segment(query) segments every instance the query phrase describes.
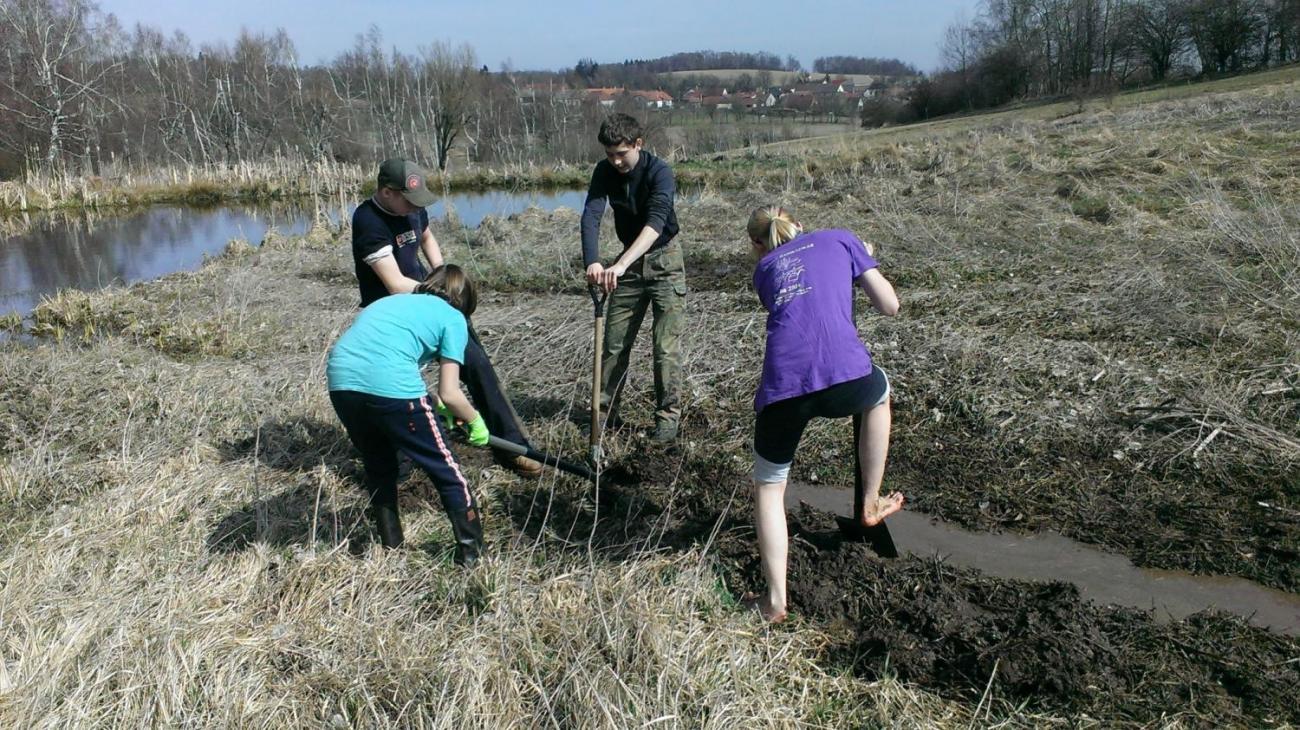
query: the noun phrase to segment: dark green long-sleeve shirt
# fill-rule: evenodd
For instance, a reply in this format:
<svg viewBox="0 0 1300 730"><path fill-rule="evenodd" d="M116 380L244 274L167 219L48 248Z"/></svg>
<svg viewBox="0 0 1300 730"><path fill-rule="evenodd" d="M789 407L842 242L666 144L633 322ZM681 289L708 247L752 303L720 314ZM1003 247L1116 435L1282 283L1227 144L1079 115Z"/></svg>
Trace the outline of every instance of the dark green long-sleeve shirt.
<svg viewBox="0 0 1300 730"><path fill-rule="evenodd" d="M599 227L607 202L613 207L617 237L625 247L630 246L647 224L660 234L649 250L654 250L665 246L679 231L674 207L675 179L668 163L642 149L637 165L626 175L619 173L606 159L597 163L593 172L581 220L581 236L585 268L599 259Z"/></svg>

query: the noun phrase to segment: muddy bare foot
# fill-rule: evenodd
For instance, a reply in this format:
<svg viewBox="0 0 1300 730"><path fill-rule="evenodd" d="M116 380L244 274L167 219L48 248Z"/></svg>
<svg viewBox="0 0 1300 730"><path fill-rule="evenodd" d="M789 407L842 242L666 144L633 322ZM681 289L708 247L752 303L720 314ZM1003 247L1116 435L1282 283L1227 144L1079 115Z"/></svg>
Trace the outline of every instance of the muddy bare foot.
<svg viewBox="0 0 1300 730"><path fill-rule="evenodd" d="M887 496L879 497L873 505L866 505L865 514L859 517L859 521L863 527L874 527L880 524L887 517L903 509L904 497L901 493L895 492Z"/></svg>
<svg viewBox="0 0 1300 730"><path fill-rule="evenodd" d="M758 612L768 623L781 623L789 616L785 608L777 609L773 607L768 596L748 593L742 597L741 603L745 608Z"/></svg>

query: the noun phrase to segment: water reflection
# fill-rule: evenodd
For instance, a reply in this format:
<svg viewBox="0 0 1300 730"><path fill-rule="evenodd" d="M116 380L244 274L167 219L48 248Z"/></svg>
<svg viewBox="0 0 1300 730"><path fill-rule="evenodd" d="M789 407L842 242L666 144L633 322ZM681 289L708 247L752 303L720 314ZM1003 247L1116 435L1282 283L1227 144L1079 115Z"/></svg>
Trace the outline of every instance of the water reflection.
<svg viewBox="0 0 1300 730"><path fill-rule="evenodd" d="M336 202L331 209L315 204L284 206L228 206L206 209L162 205L126 215L106 215L88 211L50 213L7 219L0 226L4 239L0 244L0 316L12 313L29 314L42 297L64 288L93 289L115 284L129 284L199 267L206 256L219 254L232 239L240 238L257 245L272 227L289 236L306 232L318 214L336 222L352 210L340 210ZM462 224L475 228L486 215L509 215L534 205L550 210L560 206L580 208L585 194L581 191L465 194L448 196L429 208L432 217L441 218L451 209Z"/></svg>
<svg viewBox="0 0 1300 730"><path fill-rule="evenodd" d="M487 215L504 216L520 212L533 205L549 210L564 207L580 209L585 199L585 191L559 191L543 193L533 192L519 193L497 192L452 195L440 199L428 208L431 218L444 218L450 208L463 226L476 228Z"/></svg>

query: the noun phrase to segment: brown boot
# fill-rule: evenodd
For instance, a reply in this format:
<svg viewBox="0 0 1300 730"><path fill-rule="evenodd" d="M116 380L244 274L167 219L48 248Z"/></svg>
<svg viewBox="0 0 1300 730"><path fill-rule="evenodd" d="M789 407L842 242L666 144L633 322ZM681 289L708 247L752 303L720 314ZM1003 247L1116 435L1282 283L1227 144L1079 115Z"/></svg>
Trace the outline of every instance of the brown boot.
<svg viewBox="0 0 1300 730"><path fill-rule="evenodd" d="M541 477L543 470L543 464L522 454L513 458L509 466L516 474L522 477L531 479Z"/></svg>
<svg viewBox="0 0 1300 730"><path fill-rule="evenodd" d="M520 477L531 479L541 477L543 470L543 464L526 456L506 453L501 453L496 455L496 462L500 465L511 470Z"/></svg>

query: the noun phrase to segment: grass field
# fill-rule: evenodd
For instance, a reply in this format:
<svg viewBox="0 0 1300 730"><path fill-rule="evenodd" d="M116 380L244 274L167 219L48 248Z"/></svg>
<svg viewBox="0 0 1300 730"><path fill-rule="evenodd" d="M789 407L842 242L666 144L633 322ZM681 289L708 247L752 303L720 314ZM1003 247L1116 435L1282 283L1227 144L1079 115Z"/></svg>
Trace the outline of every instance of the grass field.
<svg viewBox="0 0 1300 730"><path fill-rule="evenodd" d="M792 622L772 629L736 607L736 596L759 585L745 477L764 318L750 288L742 225L749 207L772 200L791 207L808 227L846 226L873 243L904 304L898 319L860 315L860 333L894 380L895 428L887 486L907 493L910 508L980 530L1057 531L1150 566L1241 577L1300 593L1300 171L1300 88L1290 83L1044 117L971 117L957 130L852 146L687 165L703 189L678 209L690 283L684 435L678 450L657 451L629 430L607 438L606 452L638 477L598 511L581 484L556 476L524 483L461 446L483 503L493 559L470 573L450 564L448 530L431 487L419 474L402 485L410 547L386 554L371 543L354 457L324 394L324 352L356 313L347 231L320 226L307 237L236 243L200 271L92 294L65 291L35 312L36 344L0 343L0 505L7 517L0 529L0 725L7 727L939 727L1296 726L1300 643L1214 612L1163 624L1147 612L1089 603L1070 585L997 579L928 558L883 559L834 535L828 515L806 507L792 515ZM591 306L577 277L576 211L530 212L473 230L439 230L448 258L467 267L489 289L475 322L537 444L576 458L587 450L583 423L591 342ZM847 422L811 426L795 464L794 479L848 485ZM635 428L649 425L649 351L639 342L627 415Z"/></svg>
<svg viewBox="0 0 1300 730"><path fill-rule="evenodd" d="M1149 105L1239 91L1261 90L1265 93L1276 87L1293 88L1300 79L1300 65L1292 65L1267 71L1208 81L1189 82L1086 99L1033 105L1017 105L993 111L962 116L946 117L931 121L897 127L888 127L779 142L759 147L758 153L780 155L804 153L825 154L847 149L857 149L867 145L909 142L985 128L999 124L1059 120L1082 114L1118 112ZM755 149L731 150L730 155L755 154Z"/></svg>

